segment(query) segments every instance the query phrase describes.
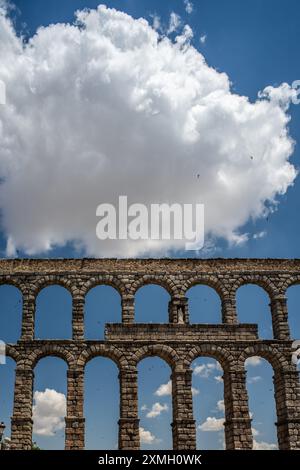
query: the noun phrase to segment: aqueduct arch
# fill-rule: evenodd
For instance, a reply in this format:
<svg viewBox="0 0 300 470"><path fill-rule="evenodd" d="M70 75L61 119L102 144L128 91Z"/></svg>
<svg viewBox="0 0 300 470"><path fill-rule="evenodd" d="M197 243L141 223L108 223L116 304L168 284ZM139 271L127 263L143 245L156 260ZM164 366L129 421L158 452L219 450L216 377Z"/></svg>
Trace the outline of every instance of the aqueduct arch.
<svg viewBox="0 0 300 470"><path fill-rule="evenodd" d="M157 356L167 361L172 370L173 427L173 449L196 449L195 423L193 415L190 365L195 358L201 356L211 356L221 363L224 371L225 431L227 449L252 449L251 419L249 414L244 365L245 359L253 355L262 355L273 365L279 449L300 449L300 397L299 374L291 359L292 342L289 332L287 307L285 295L286 289L300 279L300 260L226 259L153 259L135 260L99 259L25 260L0 260L0 284L11 284L20 288L23 296L22 334L18 343L6 345L7 355L13 358L17 363L12 424L12 449L31 449L32 439L32 396L35 364L41 357L58 356L65 360L68 365L67 411L65 437L66 449L84 449L83 385L85 365L92 357L105 356L113 360L119 368L120 392L119 449L139 449L139 436L137 366L140 360L149 356ZM54 283L65 286L72 294L72 340L34 340L35 312L35 300L40 289ZM116 288L121 295L122 324L106 324L105 341L84 340L84 312L85 296L91 287L105 283ZM259 340L257 332L257 325L237 323L235 293L239 286L246 283L259 284L269 293L274 336L273 340ZM171 297L169 304L169 324L134 324L134 295L138 288L151 282L168 289ZM184 293L195 284L202 284L214 287L221 297L222 313L222 323L217 325L189 324L188 303Z"/></svg>

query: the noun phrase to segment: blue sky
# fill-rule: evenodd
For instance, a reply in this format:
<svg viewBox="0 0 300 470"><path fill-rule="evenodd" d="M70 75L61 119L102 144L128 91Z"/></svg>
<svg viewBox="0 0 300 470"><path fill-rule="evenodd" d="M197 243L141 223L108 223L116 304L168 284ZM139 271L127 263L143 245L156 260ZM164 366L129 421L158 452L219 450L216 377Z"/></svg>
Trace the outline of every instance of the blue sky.
<svg viewBox="0 0 300 470"><path fill-rule="evenodd" d="M270 85L276 87L285 82L290 83L300 78L299 43L300 8L299 1L263 0L241 1L193 0L193 12L187 13L183 0L163 1L127 0L104 3L137 18L143 17L152 23L154 16L159 16L164 29L168 27L171 13L175 11L181 18L182 24L189 24L193 31L192 45L203 54L208 64L219 72L226 72L232 83L232 92L249 98L254 103L259 91ZM249 234L245 243L231 244L222 237L214 237L212 249L196 254L200 257L300 257L298 234L300 227L299 217L300 183L297 177L293 185L282 195L277 195L278 204L274 212L264 217L247 217L247 222L240 228L241 232ZM103 358L97 358L88 365L86 372L86 396L85 407L87 448L115 448L117 443L118 397L117 371L113 363ZM139 367L139 412L145 439L144 448L171 448L172 405L167 385L170 377L169 367L162 361L154 358L142 361ZM223 448L222 416L223 387L220 368L213 359L199 359L193 364L194 411L197 422L197 440L199 448ZM247 366L249 403L253 418L254 438L259 443L276 444L275 415L271 367L262 360ZM75 9L96 8L99 1L77 0L53 0L46 2L35 0L15 0L16 9L11 12L17 32L28 39L35 34L37 28L51 24L73 22ZM36 338L70 338L71 305L69 296L62 288L52 287L41 293L37 302ZM108 287L100 287L90 292L87 300L85 330L87 339L103 338L104 323L120 321L120 306L118 294ZM260 338L271 338L271 321L267 295L259 287L245 286L239 291L237 300L239 319L243 322L258 322ZM136 320L146 322L167 322L168 293L157 287L147 287L138 292L136 300ZM63 396L57 394L66 394L66 366L61 360L52 358L41 360L36 369L35 391L56 390L54 399L60 401L63 410ZM0 287L1 303L0 327L2 339L7 342L17 341L20 326L21 300L14 288ZM198 286L189 293L191 322L220 323L220 306L217 294L207 287ZM13 368L12 360L0 367L0 396L1 418L5 423L9 435L9 418L12 412ZM41 433L42 423L34 438L43 449L63 448L62 415L46 426L46 432ZM85 254L67 237L60 243L55 243L50 251L40 250L33 256L48 257L77 257ZM288 127L296 146L290 160L295 167L299 168L300 107L291 103L288 113L291 117ZM289 289L289 318L293 338L300 338L300 319L297 311L300 299L300 287ZM7 225L5 221L0 236L1 255L6 257ZM175 257L196 255L174 249L170 254ZM18 256L31 256L20 242ZM213 419L213 430L205 430L208 417ZM166 385L164 394L156 394L161 385ZM173 41L178 31L169 35ZM33 218L32 236L36 226ZM22 225L27 221L20 219Z"/></svg>

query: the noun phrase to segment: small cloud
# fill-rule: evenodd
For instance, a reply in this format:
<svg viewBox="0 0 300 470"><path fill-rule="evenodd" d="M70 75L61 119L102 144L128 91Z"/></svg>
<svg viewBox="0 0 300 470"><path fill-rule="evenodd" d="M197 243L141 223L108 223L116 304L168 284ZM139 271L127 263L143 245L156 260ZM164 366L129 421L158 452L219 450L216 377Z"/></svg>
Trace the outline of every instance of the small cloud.
<svg viewBox="0 0 300 470"><path fill-rule="evenodd" d="M260 376L252 376L254 377L250 377L248 380L248 383L251 384L256 383L262 379L262 377Z"/></svg>
<svg viewBox="0 0 300 470"><path fill-rule="evenodd" d="M181 34L177 36L176 36L175 40L178 45L181 46L189 45L190 41L193 37L193 31L189 25L185 25Z"/></svg>
<svg viewBox="0 0 300 470"><path fill-rule="evenodd" d="M208 363L207 365L208 369L215 370L220 370L221 372L222 368L219 362L217 361L213 363Z"/></svg>
<svg viewBox="0 0 300 470"><path fill-rule="evenodd" d="M141 411L145 411L149 408L146 407L148 406L144 404L144 405L141 406Z"/></svg>
<svg viewBox="0 0 300 470"><path fill-rule="evenodd" d="M217 402L217 406L218 410L224 412L225 410L224 400L220 400Z"/></svg>
<svg viewBox="0 0 300 470"><path fill-rule="evenodd" d="M208 363L207 366L208 369L212 369L212 370L216 368L216 364L214 363Z"/></svg>
<svg viewBox="0 0 300 470"><path fill-rule="evenodd" d="M174 12L171 12L170 16L169 25L167 32L168 35L177 31L181 24L181 19L179 15Z"/></svg>
<svg viewBox="0 0 300 470"><path fill-rule="evenodd" d="M201 44L205 44L207 37L207 35L205 34L201 36L200 37L199 39Z"/></svg>
<svg viewBox="0 0 300 470"><path fill-rule="evenodd" d="M263 231L256 233L253 235L253 239L260 239L266 236L267 235L267 231Z"/></svg>
<svg viewBox="0 0 300 470"><path fill-rule="evenodd" d="M33 419L34 423L33 432L38 435L49 436L54 436L56 432L64 428L65 425L64 418L66 414L66 398L64 394L60 393L55 390L46 388L43 392L37 390L34 394Z"/></svg>
<svg viewBox="0 0 300 470"><path fill-rule="evenodd" d="M149 418L155 418L160 415L163 411L168 411L168 409L169 409L167 404L163 404L163 405L157 402L154 405L153 403L151 410L147 413L146 417Z"/></svg>
<svg viewBox="0 0 300 470"><path fill-rule="evenodd" d="M209 373L205 364L201 364L203 365L198 365L194 368L193 373L202 377L208 377Z"/></svg>
<svg viewBox="0 0 300 470"><path fill-rule="evenodd" d="M277 444L272 443L268 443L261 441L263 442L258 442L255 440L253 440L253 450L277 450L278 448Z"/></svg>
<svg viewBox="0 0 300 470"><path fill-rule="evenodd" d="M193 387L192 387L191 391L192 389L192 395L195 396L199 394L200 393L198 389Z"/></svg>
<svg viewBox="0 0 300 470"><path fill-rule="evenodd" d="M245 244L249 239L249 235L250 234L246 233L241 234L233 232L230 236L229 238L229 242L231 246L241 246Z"/></svg>
<svg viewBox="0 0 300 470"><path fill-rule="evenodd" d="M156 14L154 14L149 16L153 17L152 18L152 25L153 29L155 29L157 31L161 31L162 27L161 26L161 22L160 17Z"/></svg>
<svg viewBox="0 0 300 470"><path fill-rule="evenodd" d="M153 444L156 440L155 436L149 431L144 429L143 427L140 427L139 430L140 439L141 443L148 444Z"/></svg>
<svg viewBox="0 0 300 470"><path fill-rule="evenodd" d="M155 391L155 395L160 396L166 396L171 395L172 391L172 384L171 379L168 383L160 385L158 389Z"/></svg>
<svg viewBox="0 0 300 470"><path fill-rule="evenodd" d="M247 358L245 362L245 366L256 366L260 365L262 361L260 357L258 356L253 356L248 358Z"/></svg>
<svg viewBox="0 0 300 470"><path fill-rule="evenodd" d="M283 110L287 110L295 95L295 90L291 86L286 83L282 83L281 85L275 88L272 86L268 86L262 91L258 93L259 98L263 99L267 99L272 102L276 105L281 107Z"/></svg>
<svg viewBox="0 0 300 470"><path fill-rule="evenodd" d="M222 383L223 383L223 377L220 375L216 376L214 378L217 382Z"/></svg>
<svg viewBox="0 0 300 470"><path fill-rule="evenodd" d="M185 9L188 14L191 14L193 11L193 4L192 2L188 0L184 0Z"/></svg>
<svg viewBox="0 0 300 470"><path fill-rule="evenodd" d="M16 257L17 256L17 252L16 247L12 238L12 237L9 236L7 239L6 250L6 256L10 258Z"/></svg>
<svg viewBox="0 0 300 470"><path fill-rule="evenodd" d="M220 434L218 440L220 445L220 449L218 450L226 450L225 434L226 433L222 433L221 436Z"/></svg>
<svg viewBox="0 0 300 470"><path fill-rule="evenodd" d="M222 430L224 426L224 418L207 417L206 421L197 427L202 431L216 432Z"/></svg>
<svg viewBox="0 0 300 470"><path fill-rule="evenodd" d="M0 340L0 365L2 365L6 364L6 343L5 345L4 341Z"/></svg>
<svg viewBox="0 0 300 470"><path fill-rule="evenodd" d="M253 437L255 437L259 435L260 434L259 430L255 429L257 428L252 427L252 433Z"/></svg>
<svg viewBox="0 0 300 470"><path fill-rule="evenodd" d="M213 363L210 363L206 364L196 365L193 371L194 374L204 378L208 378L215 370L222 370L222 369L219 363L217 362Z"/></svg>

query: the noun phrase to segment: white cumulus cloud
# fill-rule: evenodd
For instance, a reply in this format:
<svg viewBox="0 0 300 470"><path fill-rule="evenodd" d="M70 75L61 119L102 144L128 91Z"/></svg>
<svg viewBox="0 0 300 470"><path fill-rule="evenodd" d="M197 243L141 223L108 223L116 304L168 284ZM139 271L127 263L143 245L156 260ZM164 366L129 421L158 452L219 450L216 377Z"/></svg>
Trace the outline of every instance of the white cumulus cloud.
<svg viewBox="0 0 300 470"><path fill-rule="evenodd" d="M267 231L263 230L264 231L261 231L257 233L256 232L253 236L254 239L259 239L263 238L267 235Z"/></svg>
<svg viewBox="0 0 300 470"><path fill-rule="evenodd" d="M191 14L193 11L193 4L192 2L188 0L184 0L185 9L188 14Z"/></svg>
<svg viewBox="0 0 300 470"><path fill-rule="evenodd" d="M198 427L201 431L205 431L214 432L222 430L224 427L224 418L207 417L206 421L205 421L200 425Z"/></svg>
<svg viewBox="0 0 300 470"><path fill-rule="evenodd" d="M97 9L77 11L75 24L54 24L41 28L26 43L18 37L4 7L0 7L0 79L6 86L6 105L0 105L0 205L2 229L7 237L7 254L12 256L20 249L30 255L49 252L54 247L72 243L82 253L89 256L136 256L165 254L172 249L183 249L184 241L119 240L101 241L96 238L96 208L101 203L117 204L119 195L128 195L128 203L203 203L205 207L205 229L207 239L225 238L229 243L242 243L248 239L241 229L246 222L264 216L267 210L293 183L297 173L289 160L293 150L293 142L288 133L287 107L295 92L286 83L278 87L267 87L254 102L231 91L229 76L208 66L202 54L190 44L193 32L187 24L174 41L161 35L143 19L135 19L125 13L100 5ZM174 31L180 28L180 19L173 15L169 27Z"/></svg>
<svg viewBox="0 0 300 470"><path fill-rule="evenodd" d="M153 404L151 409L146 415L147 418L155 418L165 411L168 411L168 405L166 404L161 404L158 402L157 402Z"/></svg>
<svg viewBox="0 0 300 470"><path fill-rule="evenodd" d="M258 436L260 434L259 430L255 429L257 428L252 427L252 435L254 436Z"/></svg>
<svg viewBox="0 0 300 470"><path fill-rule="evenodd" d="M219 400L217 403L217 407L219 411L225 412L225 407L224 400Z"/></svg>
<svg viewBox="0 0 300 470"><path fill-rule="evenodd" d="M268 443L263 441L259 442L254 439L253 442L253 449L256 450L276 450L278 449L278 445L273 443Z"/></svg>
<svg viewBox="0 0 300 470"><path fill-rule="evenodd" d="M223 379L222 375L218 375L213 378L219 383L223 383Z"/></svg>
<svg viewBox="0 0 300 470"><path fill-rule="evenodd" d="M154 394L158 396L170 396L172 393L172 384L171 380L165 384L160 385L158 389L156 390ZM198 388L194 387L191 388L192 394L194 397L200 393ZM148 408L144 408L144 410L146 409Z"/></svg>
<svg viewBox="0 0 300 470"><path fill-rule="evenodd" d="M196 375L198 375L202 377L208 377L209 375L209 371L205 364L200 364L202 365L196 365L196 366L193 370L193 374Z"/></svg>
<svg viewBox="0 0 300 470"><path fill-rule="evenodd" d="M251 376L253 377L249 377L248 382L250 384L256 383L260 381L263 378L260 376Z"/></svg>
<svg viewBox="0 0 300 470"><path fill-rule="evenodd" d="M171 380L164 384L160 385L158 389L155 391L155 395L160 396L166 396L171 395L172 391L172 384Z"/></svg>
<svg viewBox="0 0 300 470"><path fill-rule="evenodd" d="M141 443L149 444L153 444L156 440L155 436L149 431L144 429L145 428L141 427L139 429L140 439Z"/></svg>
<svg viewBox="0 0 300 470"><path fill-rule="evenodd" d="M257 366L261 364L262 363L262 359L258 356L253 356L246 359L245 364L247 366Z"/></svg>
<svg viewBox="0 0 300 470"><path fill-rule="evenodd" d="M216 362L204 364L196 365L193 370L193 374L197 376L199 376L203 378L207 378L211 376L215 370L222 370L222 368L220 364L216 361Z"/></svg>
<svg viewBox="0 0 300 470"><path fill-rule="evenodd" d="M170 34L178 30L181 24L181 19L179 15L174 12L171 12L169 22L169 26L167 32L167 34Z"/></svg>
<svg viewBox="0 0 300 470"><path fill-rule="evenodd" d="M36 391L34 394L33 417L33 432L38 435L49 436L54 436L56 432L64 428L65 425L64 418L66 414L66 398L64 394L48 388L43 391Z"/></svg>

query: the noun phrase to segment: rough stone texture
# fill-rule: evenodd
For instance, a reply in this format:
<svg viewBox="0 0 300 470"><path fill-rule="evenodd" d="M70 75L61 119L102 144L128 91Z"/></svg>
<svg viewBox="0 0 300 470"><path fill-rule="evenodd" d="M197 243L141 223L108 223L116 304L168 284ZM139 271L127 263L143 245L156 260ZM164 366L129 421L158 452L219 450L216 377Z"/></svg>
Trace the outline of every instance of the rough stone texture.
<svg viewBox="0 0 300 470"><path fill-rule="evenodd" d="M288 287L300 282L300 260L244 259L216 259L210 260L188 259L165 259L125 260L109 259L19 260L0 260L0 284L13 284L21 290L23 297L22 337L17 344L7 344L7 355L16 361L16 374L14 408L12 419L12 449L30 449L32 440L32 396L34 375L33 370L38 361L45 356L58 356L68 363L67 383L66 449L84 449L83 383L85 364L95 356L104 356L112 359L119 368L120 394L119 449L139 449L139 431L137 377L137 365L144 357L157 356L165 360L171 368L173 412L173 449L195 449L196 437L191 388L191 363L199 356L213 357L221 364L224 374L225 435L226 449L252 449L251 420L249 414L244 363L249 356L261 356L270 362L274 370L274 385L277 414L278 441L280 449L300 449L300 391L298 371L291 361L291 343L285 294ZM61 285L70 291L73 301L73 340L34 340L35 299L42 288L53 284ZM84 339L84 308L85 296L90 289L99 284L112 285L121 294L122 324L106 324L106 341L88 341ZM247 283L258 284L269 294L274 340L260 340L257 335L257 325L238 323L236 308L236 291L242 285ZM170 293L169 324L134 324L134 298L136 292L141 286L152 283L160 285ZM186 297L187 290L195 284L205 284L215 289L221 298L222 312L222 325L193 325L189 323L188 303Z"/></svg>

